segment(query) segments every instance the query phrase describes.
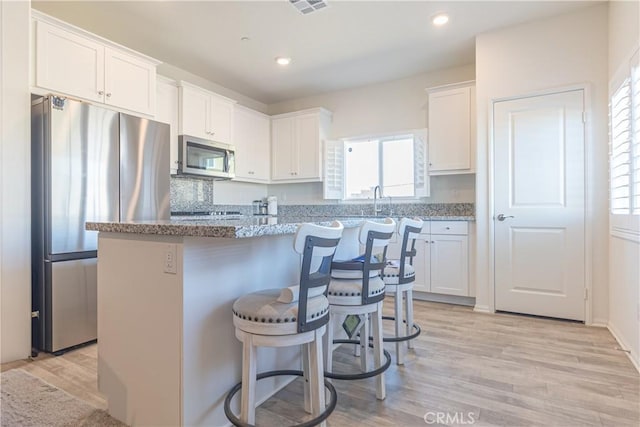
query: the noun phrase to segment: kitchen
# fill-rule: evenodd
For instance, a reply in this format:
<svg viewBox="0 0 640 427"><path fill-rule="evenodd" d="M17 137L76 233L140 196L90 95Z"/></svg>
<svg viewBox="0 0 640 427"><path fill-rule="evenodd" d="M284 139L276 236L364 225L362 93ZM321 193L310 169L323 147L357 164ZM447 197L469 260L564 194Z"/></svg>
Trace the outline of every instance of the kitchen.
<svg viewBox="0 0 640 427"><path fill-rule="evenodd" d="M494 311L494 299L491 293L488 249L490 207L488 193L487 105L490 99L498 98L585 81L593 82L592 102L594 119L590 135L593 141L606 141L606 73L607 7L600 5L589 13L568 15L565 22L560 18L517 28L489 33L477 39L475 65L455 67L381 85L304 98L289 102L285 101L271 105L268 111L271 116L321 106L333 113L332 135L338 138L422 128L426 125L424 106L427 100L426 88L476 79L478 136L477 140L476 175L471 174L431 178L431 196L428 203L448 202L475 203L476 231L477 244L470 244L471 248L478 248L476 274L470 277L476 282L472 289L476 292L475 305L477 311ZM324 204L322 184L317 183L265 185L215 182L212 188L202 189L203 198L211 198L214 205L248 205L252 200L276 194L282 211L287 205ZM609 284L607 263L594 262L591 271L593 286L587 312L591 311L589 324L614 325L627 342L626 347L632 347L637 324L627 329L629 316L636 308L620 309L634 304L634 295L623 299L614 310L608 308L607 299L618 300L620 295L613 282ZM559 34L565 25L575 25L578 32L583 26L598 27L599 31L583 35L589 46L598 46L601 60L595 68L586 52L575 48L571 40L557 49L558 57L538 52L540 62L556 64L567 72L550 75L529 62L521 62L525 53L529 56L536 46L528 37L529 32L547 31L551 34ZM593 206L606 206L606 144L594 144L591 156L593 176ZM608 260L608 223L606 209L593 209L593 260ZM185 80L232 99L234 94L220 90L213 84L187 75L184 71L165 65L160 74L179 80ZM497 75L492 67L507 57L514 58L513 62L502 65L521 78L507 81ZM14 282L3 279L3 325L12 308L5 309L5 290ZM3 274L12 255L3 249ZM3 347L10 349L17 346L7 346L6 335L3 329ZM615 38L618 26L610 25L609 31ZM200 190L197 184L192 191L197 201ZM533 43L530 49L523 49L518 44ZM519 69L519 63L527 63L528 69ZM403 93L403 99L394 101L397 93ZM371 102L375 99L386 99L387 103ZM3 209L16 209L10 208L3 202ZM16 324L24 324L25 320L18 320ZM3 197L8 196L3 186ZM255 108L255 103L245 103ZM12 234L5 234L8 240Z"/></svg>

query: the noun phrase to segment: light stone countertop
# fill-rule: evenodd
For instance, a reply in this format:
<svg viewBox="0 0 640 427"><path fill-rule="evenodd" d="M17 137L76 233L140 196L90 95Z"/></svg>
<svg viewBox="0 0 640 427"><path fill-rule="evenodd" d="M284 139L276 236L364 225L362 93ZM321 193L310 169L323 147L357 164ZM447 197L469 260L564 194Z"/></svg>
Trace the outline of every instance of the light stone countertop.
<svg viewBox="0 0 640 427"><path fill-rule="evenodd" d="M198 237L243 238L278 235L294 234L299 224L306 223L312 223L328 227L334 219L338 220L347 228L358 227L365 220L381 221L385 218L379 217L284 217L248 216L237 219L216 219L206 216L196 216L194 217L174 217L170 220L119 222L86 222L86 229L92 231L120 233L187 236ZM464 216L438 216L436 217L423 217L424 220L474 221L474 217Z"/></svg>

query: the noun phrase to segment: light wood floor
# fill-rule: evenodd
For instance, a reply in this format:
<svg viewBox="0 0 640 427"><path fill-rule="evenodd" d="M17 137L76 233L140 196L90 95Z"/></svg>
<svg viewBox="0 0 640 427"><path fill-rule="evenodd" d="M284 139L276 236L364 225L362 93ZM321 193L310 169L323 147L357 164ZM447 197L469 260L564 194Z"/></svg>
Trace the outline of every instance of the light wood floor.
<svg viewBox="0 0 640 427"><path fill-rule="evenodd" d="M575 323L504 314L490 315L474 313L467 307L415 301L416 321L423 327L422 335L415 341L415 349L408 352L404 366L395 366L394 346L387 345L394 362L386 373L387 397L385 401L376 401L374 380L334 381L339 394L338 406L328 421L330 426L425 426L424 415L431 423L440 413L445 425L470 424L469 412L477 425L528 426L640 426L640 376L608 331ZM59 357L41 356L34 361L25 361L2 365L2 371L19 367L101 408L107 406L96 385L97 346L93 345L67 353ZM308 418L302 409L302 382L297 380L259 407L257 414L257 425L274 426L290 425ZM344 346L335 355L335 371L358 369L360 361L352 356L352 349ZM391 309L392 304L387 302L385 310Z"/></svg>

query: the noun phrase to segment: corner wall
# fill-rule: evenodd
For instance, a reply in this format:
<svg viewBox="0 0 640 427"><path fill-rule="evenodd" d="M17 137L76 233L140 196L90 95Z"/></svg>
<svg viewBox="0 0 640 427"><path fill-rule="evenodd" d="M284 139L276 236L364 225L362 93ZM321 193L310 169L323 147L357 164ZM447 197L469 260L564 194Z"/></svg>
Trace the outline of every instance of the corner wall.
<svg viewBox="0 0 640 427"><path fill-rule="evenodd" d="M586 140L587 144L587 218L591 218L592 276L593 290L590 298L592 322L604 325L608 318L608 207L607 80L607 4L602 4L571 13L524 24L480 35L476 39L476 56L477 136L476 213L477 237L477 291L476 310L493 312L495 308L490 255L493 208L490 203L491 113L493 99L529 94L544 90L582 84L588 84Z"/></svg>
<svg viewBox="0 0 640 427"><path fill-rule="evenodd" d="M612 232L609 238L609 266L610 270L609 301L609 319L608 326L623 348L629 351L630 356L636 367L640 372L640 234ZM611 1L609 5L609 82L613 79L618 70L622 67L628 66L630 54L640 46L640 4L636 1ZM640 223L640 217L636 217L636 221ZM636 226L636 233L640 226Z"/></svg>
<svg viewBox="0 0 640 427"><path fill-rule="evenodd" d="M29 52L30 1L6 1L0 1L0 364L29 357L31 348L31 266L30 223L30 129Z"/></svg>

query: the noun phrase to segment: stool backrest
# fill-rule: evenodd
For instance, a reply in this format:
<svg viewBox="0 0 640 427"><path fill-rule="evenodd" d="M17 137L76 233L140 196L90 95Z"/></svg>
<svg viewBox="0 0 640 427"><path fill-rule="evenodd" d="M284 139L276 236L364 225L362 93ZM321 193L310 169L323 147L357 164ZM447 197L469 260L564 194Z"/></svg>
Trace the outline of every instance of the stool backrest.
<svg viewBox="0 0 640 427"><path fill-rule="evenodd" d="M362 264L362 275L363 279L362 290L362 304L366 305L380 301L384 299L384 292L378 295L370 296L369 292L370 270L379 270L381 275L386 263L386 257L387 247L392 236L395 230L396 224L394 220L390 218L386 218L383 223L370 221L366 221L361 225L359 237L360 243L365 245L364 261ZM382 248L382 252L378 251Z"/></svg>
<svg viewBox="0 0 640 427"><path fill-rule="evenodd" d="M312 321L307 322L307 303L309 299L309 289L319 287L324 287L323 292L326 296L328 286L331 279L330 273L332 260L341 237L344 227L339 221L335 221L328 227L305 223L299 226L294 239L294 250L303 256L300 278L297 321L299 333L317 329L328 322L329 318L328 312Z"/></svg>
<svg viewBox="0 0 640 427"><path fill-rule="evenodd" d="M409 277L405 277L405 266L407 258L409 259L409 264L413 265L413 258L416 254L415 245L415 241L422 229L424 222L418 218L408 219L410 218L404 218L400 221L398 233L402 241L399 264L398 284L403 284L415 280L415 276ZM411 245L409 248L409 241Z"/></svg>

